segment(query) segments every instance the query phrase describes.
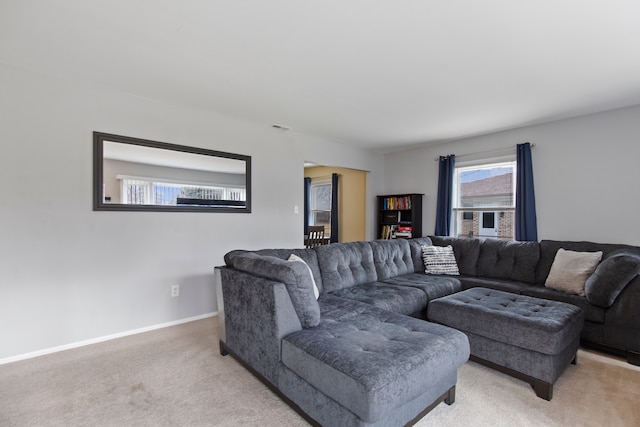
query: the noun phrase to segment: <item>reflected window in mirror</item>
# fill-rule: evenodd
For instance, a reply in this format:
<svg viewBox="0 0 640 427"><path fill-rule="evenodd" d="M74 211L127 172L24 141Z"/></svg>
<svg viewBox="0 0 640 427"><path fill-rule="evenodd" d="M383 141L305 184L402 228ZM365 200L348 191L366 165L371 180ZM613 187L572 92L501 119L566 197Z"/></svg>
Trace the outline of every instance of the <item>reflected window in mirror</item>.
<svg viewBox="0 0 640 427"><path fill-rule="evenodd" d="M94 132L94 210L157 211L182 211L251 212L251 157L243 155L96 132Z"/></svg>

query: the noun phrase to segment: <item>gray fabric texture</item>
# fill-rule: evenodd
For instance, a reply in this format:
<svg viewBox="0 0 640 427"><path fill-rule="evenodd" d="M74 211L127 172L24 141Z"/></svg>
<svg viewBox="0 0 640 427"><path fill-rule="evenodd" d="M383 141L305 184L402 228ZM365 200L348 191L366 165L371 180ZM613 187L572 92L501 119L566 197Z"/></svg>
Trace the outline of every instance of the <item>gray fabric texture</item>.
<svg viewBox="0 0 640 427"><path fill-rule="evenodd" d="M593 273L587 280L585 284L585 293L588 300L591 304L601 307L608 308L613 304L626 285L635 277L640 273L640 257L636 255L620 251L614 251L604 258Z"/></svg>
<svg viewBox="0 0 640 427"><path fill-rule="evenodd" d="M414 267L409 244L405 239L395 239L393 240L378 240L370 242L373 253L373 258L378 280L382 281L389 278L413 272Z"/></svg>
<svg viewBox="0 0 640 427"><path fill-rule="evenodd" d="M433 244L431 238L424 236L426 237L422 237L407 239L410 247L412 261L413 261L414 268L413 272L424 272L425 268L424 267L423 257L422 246L429 246Z"/></svg>
<svg viewBox="0 0 640 427"><path fill-rule="evenodd" d="M573 305L483 288L474 288L431 301L428 307L428 319L463 331L469 332L525 349L547 354L556 354L563 350L575 337L579 335L583 325L584 316L581 309Z"/></svg>
<svg viewBox="0 0 640 427"><path fill-rule="evenodd" d="M487 338L483 336L467 332L465 332L470 342L471 354L475 356L551 384L555 382L575 355L579 346L579 336L574 337L559 353L550 355L518 347L505 343Z"/></svg>
<svg viewBox="0 0 640 427"><path fill-rule="evenodd" d="M530 286L521 290L521 294L533 297L546 299L571 304L581 308L585 316L585 320L590 322L603 323L605 320L606 309L593 305L584 297L576 295L568 294L564 292L544 287L536 286Z"/></svg>
<svg viewBox="0 0 640 427"><path fill-rule="evenodd" d="M234 267L239 270L284 283L303 328L307 328L317 326L320 322L320 308L313 291L313 284L309 273L309 269L303 263L287 261L273 256L264 256L253 253L238 254L234 259Z"/></svg>
<svg viewBox="0 0 640 427"><path fill-rule="evenodd" d="M477 275L477 266L481 242L479 239L471 238L457 238L441 236L430 236L434 246L446 246L450 245L453 247L459 271L461 275L469 275L473 276Z"/></svg>
<svg viewBox="0 0 640 427"><path fill-rule="evenodd" d="M399 407L373 422L367 422L357 416L351 411L347 409L314 387L308 382L283 365L283 371L278 385L278 389L309 415L321 426L334 427L378 427L401 426L405 425L419 414L452 387L456 385L457 377L455 372L439 381L433 380L422 394Z"/></svg>
<svg viewBox="0 0 640 427"><path fill-rule="evenodd" d="M234 259L239 255L247 253L254 253L258 255L273 256L285 260L287 260L291 254L297 255L305 261L311 270L315 281L320 292L322 292L322 281L316 253L314 249L305 249L296 248L292 249L265 249L253 251L241 250L233 250L224 255L225 264L230 267L234 267Z"/></svg>
<svg viewBox="0 0 640 427"><path fill-rule="evenodd" d="M536 275L536 267L540 256L538 242L532 242L505 241L492 239L483 239L480 245L480 252L477 265L477 276L483 277L514 280L531 284L535 283Z"/></svg>
<svg viewBox="0 0 640 427"><path fill-rule="evenodd" d="M521 294L524 289L535 287L540 287L540 286L512 280L478 277L461 276L459 279L461 281L463 289L467 289L475 287L480 287L514 293L517 294Z"/></svg>
<svg viewBox="0 0 640 427"><path fill-rule="evenodd" d="M280 358L282 337L301 329L301 325L284 284L266 279L234 269L226 268L220 268L221 282L224 301L224 311L226 335L225 342L237 355L259 373L270 381L276 383L278 378L278 366Z"/></svg>
<svg viewBox="0 0 640 427"><path fill-rule="evenodd" d="M449 377L468 359L469 353L468 341L465 335L453 329L397 314L361 303L327 296L322 303L322 322L318 327L292 333L283 339L282 360L285 365L325 394L350 410L367 422L374 422L419 396L434 383Z"/></svg>
<svg viewBox="0 0 640 427"><path fill-rule="evenodd" d="M336 243L329 245L322 245L315 248L318 258L318 262L320 267L324 292L329 292L361 284L373 282L377 280L377 275L373 257L373 252L369 242L349 242L347 243Z"/></svg>
<svg viewBox="0 0 640 427"><path fill-rule="evenodd" d="M329 295L342 298L359 301L364 303L400 314L409 315L423 311L427 304L427 296L421 289L405 286L399 286L387 283L379 282L371 282L373 283L363 284L346 288L331 292Z"/></svg>
<svg viewBox="0 0 640 427"><path fill-rule="evenodd" d="M458 292L462 290L462 286L457 277L428 275L423 273L413 273L405 275L399 276L385 280L385 283L401 286L413 287L421 290L427 295L427 302L440 297Z"/></svg>

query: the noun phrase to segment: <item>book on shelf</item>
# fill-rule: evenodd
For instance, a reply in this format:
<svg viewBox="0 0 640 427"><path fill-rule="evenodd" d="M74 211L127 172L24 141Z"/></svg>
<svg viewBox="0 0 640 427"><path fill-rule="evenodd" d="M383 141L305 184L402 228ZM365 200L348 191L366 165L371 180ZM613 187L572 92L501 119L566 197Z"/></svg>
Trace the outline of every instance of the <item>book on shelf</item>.
<svg viewBox="0 0 640 427"><path fill-rule="evenodd" d="M386 240L400 238L412 238L412 227L408 226L387 225L383 225L381 231L380 239Z"/></svg>
<svg viewBox="0 0 640 427"><path fill-rule="evenodd" d="M383 199L383 210L411 210L411 196L401 196L399 197L387 197Z"/></svg>
<svg viewBox="0 0 640 427"><path fill-rule="evenodd" d="M396 232L396 226L392 225L384 225L381 230L381 234L380 238L386 240L395 238Z"/></svg>

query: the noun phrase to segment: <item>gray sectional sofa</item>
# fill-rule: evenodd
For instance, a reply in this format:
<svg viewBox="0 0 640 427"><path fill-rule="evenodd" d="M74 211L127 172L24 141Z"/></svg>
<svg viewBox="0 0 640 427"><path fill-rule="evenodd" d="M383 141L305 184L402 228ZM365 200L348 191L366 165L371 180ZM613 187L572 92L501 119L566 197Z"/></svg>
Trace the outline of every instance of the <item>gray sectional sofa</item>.
<svg viewBox="0 0 640 427"><path fill-rule="evenodd" d="M433 237L403 240L339 243L308 249L267 249L255 251L236 250L225 255L225 266L220 267L222 298L221 310L222 330L220 348L222 354L230 353L311 423L329 426L392 426L413 424L440 402L453 403L458 368L467 361L470 351L468 337L455 329L426 321L428 302L474 287L479 287L570 303L584 311L583 342L625 355L634 363L640 352L640 248L582 242L543 241L539 243ZM603 260L590 278L590 291L583 297L549 289L543 286L558 248L585 251L603 250ZM428 275L424 273L422 245L453 246L460 276ZM305 263L288 260L292 254L301 258ZM314 296L314 281L320 298Z"/></svg>

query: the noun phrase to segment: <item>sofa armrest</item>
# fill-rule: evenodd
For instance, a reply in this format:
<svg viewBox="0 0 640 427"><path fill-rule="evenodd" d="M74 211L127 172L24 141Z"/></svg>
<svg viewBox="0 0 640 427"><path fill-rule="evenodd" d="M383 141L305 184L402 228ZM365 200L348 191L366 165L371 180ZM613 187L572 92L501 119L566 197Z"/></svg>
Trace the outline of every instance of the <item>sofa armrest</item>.
<svg viewBox="0 0 640 427"><path fill-rule="evenodd" d="M276 385L281 351L281 341L283 337L302 328L299 320L284 284L228 267L221 267L220 272L224 306L224 317L226 337L224 343L237 356L270 381Z"/></svg>
<svg viewBox="0 0 640 427"><path fill-rule="evenodd" d="M612 347L640 353L640 276L636 276L624 289L616 299L612 306L606 311L604 327L604 344Z"/></svg>

